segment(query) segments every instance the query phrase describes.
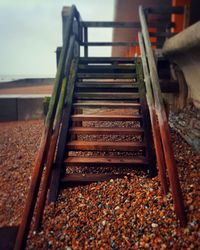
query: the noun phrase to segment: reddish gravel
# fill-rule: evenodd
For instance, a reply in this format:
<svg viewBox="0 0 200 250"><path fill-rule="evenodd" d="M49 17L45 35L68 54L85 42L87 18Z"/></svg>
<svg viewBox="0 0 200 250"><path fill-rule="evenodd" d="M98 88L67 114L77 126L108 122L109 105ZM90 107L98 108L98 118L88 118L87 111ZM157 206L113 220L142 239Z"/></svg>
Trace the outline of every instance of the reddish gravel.
<svg viewBox="0 0 200 250"><path fill-rule="evenodd" d="M8 225L12 225L19 224L22 213L22 209L25 201L32 173L33 163L35 158L35 154L37 150L40 140L43 125L43 121L26 121L22 122L12 122L0 123L0 226Z"/></svg>
<svg viewBox="0 0 200 250"><path fill-rule="evenodd" d="M200 192L199 179L200 156L196 153L181 139L179 135L173 132L172 139L176 158L188 216L188 226L184 229L180 229L174 215L171 194L164 198L162 195L158 178L148 179L145 174L139 174L136 172L132 172L123 179L112 180L107 182L97 183L82 187L70 188L61 193L58 200L55 205L51 205L46 208L44 219L43 230L38 234L32 234L28 242L27 249L145 249L200 249L199 238L200 234L199 230L200 216L199 197ZM0 123L0 168L0 212L1 210L0 220L1 226L7 224L11 225L18 224L31 175L35 154L38 145L43 123L42 121L27 121L29 122Z"/></svg>

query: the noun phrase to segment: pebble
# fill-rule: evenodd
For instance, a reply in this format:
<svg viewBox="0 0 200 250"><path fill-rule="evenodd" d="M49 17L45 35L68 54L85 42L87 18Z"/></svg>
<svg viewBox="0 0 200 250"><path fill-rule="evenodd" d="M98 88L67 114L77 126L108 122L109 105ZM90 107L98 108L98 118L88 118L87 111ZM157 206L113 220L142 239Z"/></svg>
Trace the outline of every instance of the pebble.
<svg viewBox="0 0 200 250"><path fill-rule="evenodd" d="M106 220L102 221L102 225L105 226L106 225L106 221L104 221Z"/></svg>

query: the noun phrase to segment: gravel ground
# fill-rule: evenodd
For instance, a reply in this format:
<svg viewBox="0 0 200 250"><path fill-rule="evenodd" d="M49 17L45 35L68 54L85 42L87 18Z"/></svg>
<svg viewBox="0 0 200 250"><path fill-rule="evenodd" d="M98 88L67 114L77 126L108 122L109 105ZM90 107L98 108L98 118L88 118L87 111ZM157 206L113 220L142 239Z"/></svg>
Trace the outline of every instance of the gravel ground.
<svg viewBox="0 0 200 250"><path fill-rule="evenodd" d="M34 161L36 152L39 145L43 125L43 121L25 121L23 122L12 122L0 123L0 227L7 225L15 225L20 223L20 219L22 214L22 210L26 197L29 186Z"/></svg>
<svg viewBox="0 0 200 250"><path fill-rule="evenodd" d="M200 235L199 229L200 217L199 198L200 190L199 179L200 156L193 151L181 138L178 134L172 132L172 139L180 177L188 218L188 227L180 230L174 214L172 200L170 194L165 197L162 196L160 185L157 177L153 179L149 179L144 173L131 171L125 178L121 179L111 180L107 182L97 183L82 187L70 188L62 191L57 202L53 205L47 206L45 211L43 229L37 234L31 234L27 245L27 249L145 249L200 249L200 245L198 240ZM0 123L0 221L1 226L19 224L22 211L34 161L36 151L39 144L43 122L41 121L30 121L26 122Z"/></svg>

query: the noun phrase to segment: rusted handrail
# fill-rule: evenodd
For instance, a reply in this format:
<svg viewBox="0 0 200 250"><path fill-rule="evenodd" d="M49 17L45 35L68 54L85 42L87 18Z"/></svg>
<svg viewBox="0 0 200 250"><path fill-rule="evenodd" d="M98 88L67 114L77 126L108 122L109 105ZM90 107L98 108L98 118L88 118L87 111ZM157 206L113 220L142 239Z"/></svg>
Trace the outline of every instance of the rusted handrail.
<svg viewBox="0 0 200 250"><path fill-rule="evenodd" d="M183 200L182 193L178 176L178 173L171 144L170 137L170 132L168 124L167 117L163 102L161 90L160 90L158 74L155 60L152 49L150 40L149 33L145 17L143 7L139 5L139 16L141 25L142 33L144 40L145 47L149 70L151 80L151 84L155 105L156 114L158 119L159 128L161 137L162 145L164 153L165 161L167 167L172 195L174 203L176 215L180 222L181 226L186 226L186 217Z"/></svg>
<svg viewBox="0 0 200 250"><path fill-rule="evenodd" d="M146 97L149 109L150 117L152 126L153 138L155 147L157 163L158 167L158 171L162 188L164 194L166 195L168 191L167 181L165 167L165 163L162 145L159 128L158 126L157 117L155 109L153 95L151 85L151 81L149 73L148 66L146 58L144 43L143 40L142 35L139 31L138 36L139 44L141 53L142 63L143 69L144 79L146 90Z"/></svg>
<svg viewBox="0 0 200 250"><path fill-rule="evenodd" d="M67 56L69 53L69 48L70 38L72 34L73 30L73 23L75 17L79 22L79 14L75 6L72 6L70 10L69 17L66 28L66 34L63 46L61 52L59 60L58 67L54 83L54 86L48 112L45 122L45 126L43 132L36 160L29 190L26 202L24 211L22 215L22 221L19 228L16 240L14 250L21 250L25 248L27 238L29 231L36 202L41 181L42 175L47 154L48 150L53 148L52 144L53 139L55 139L54 132L58 130L60 119L60 115L62 114L63 100L63 95L66 91L66 83L67 79L65 75L64 77ZM49 152L48 155L49 158Z"/></svg>
<svg viewBox="0 0 200 250"><path fill-rule="evenodd" d="M74 69L74 63L72 63L74 51L75 41L75 36L73 35L70 40L68 58L66 67L66 71L67 71L64 78L63 78L61 90L57 107L54 121L53 132L47 156L47 159L45 173L44 178L41 185L41 190L38 202L38 206L36 210L35 221L34 230L38 230L41 224L42 217L46 199L46 197L48 189L48 185L50 181L50 178L52 170L52 165L53 163L56 146L59 133L60 126L62 114L66 92L67 86L69 79L68 75L72 74L72 72Z"/></svg>

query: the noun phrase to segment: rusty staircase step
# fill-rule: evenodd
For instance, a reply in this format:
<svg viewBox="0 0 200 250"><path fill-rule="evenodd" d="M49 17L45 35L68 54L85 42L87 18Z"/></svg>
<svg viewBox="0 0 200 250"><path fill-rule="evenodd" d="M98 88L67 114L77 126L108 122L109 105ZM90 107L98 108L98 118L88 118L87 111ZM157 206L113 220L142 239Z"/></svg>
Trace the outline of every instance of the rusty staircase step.
<svg viewBox="0 0 200 250"><path fill-rule="evenodd" d="M140 103L131 103L119 102L113 103L115 102L75 102L77 103L73 103L73 107L76 108L95 108L106 108L123 109L125 108L140 109L141 107Z"/></svg>
<svg viewBox="0 0 200 250"><path fill-rule="evenodd" d="M74 94L74 98L78 100L133 100L137 99L136 100L140 98L139 93L135 93L127 92L123 93L115 92L77 92Z"/></svg>
<svg viewBox="0 0 200 250"><path fill-rule="evenodd" d="M102 65L79 65L79 67L78 72L81 73L94 73L92 72L99 73L134 73L135 71L135 65Z"/></svg>
<svg viewBox="0 0 200 250"><path fill-rule="evenodd" d="M101 65L103 64L99 65L94 65L96 64L90 65L92 64L87 65L83 64L79 64L79 67L78 68L82 70L86 70L90 69L94 70L103 69L101 70L112 69L120 69L124 70L128 69L131 70L135 70L135 64L133 65L120 64L118 65L112 64L114 65L105 65L107 64Z"/></svg>
<svg viewBox="0 0 200 250"><path fill-rule="evenodd" d="M104 165L105 167L110 166L115 167L122 166L120 167L127 166L137 167L140 166L145 166L148 164L148 160L144 157L125 158L119 157L73 157L69 156L65 161L66 166L76 166L91 165L93 166Z"/></svg>
<svg viewBox="0 0 200 250"><path fill-rule="evenodd" d="M121 63L130 64L134 64L134 59L129 57L90 57L86 58L84 57L80 57L79 62L82 63L87 63L85 64L92 63Z"/></svg>
<svg viewBox="0 0 200 250"><path fill-rule="evenodd" d="M134 84L134 85L129 84L125 84L118 86L118 84L90 84L78 83L76 86L76 91L85 92L120 92L138 92L139 90L139 84Z"/></svg>
<svg viewBox="0 0 200 250"><path fill-rule="evenodd" d="M136 73L78 73L77 76L78 78L87 79L132 79L136 77Z"/></svg>
<svg viewBox="0 0 200 250"><path fill-rule="evenodd" d="M119 88L125 86L134 86L136 84L140 84L134 79L116 79L118 80L112 79L108 79L104 80L100 79L96 79L92 80L88 79L89 80L85 79L84 79L80 81L79 82L77 78L76 85L78 84L83 85L89 85L87 86L92 85L90 86L94 85L95 87L95 85L100 87L103 86L110 86L108 85L114 86L118 86Z"/></svg>
<svg viewBox="0 0 200 250"><path fill-rule="evenodd" d="M107 108L123 109L126 108L139 109L141 108L141 104L139 103L131 103L119 102L113 103L115 102L75 102L77 103L73 103L73 107L76 108Z"/></svg>
<svg viewBox="0 0 200 250"><path fill-rule="evenodd" d="M112 81L106 82L108 81L100 81L102 82L96 81L98 82L90 81L85 81L81 82L77 82L76 84L76 87L81 88L79 87L86 88L90 87L99 88L107 88L122 89L124 88L131 89L135 87L139 87L139 83L135 82L124 82L126 81L120 82Z"/></svg>
<svg viewBox="0 0 200 250"><path fill-rule="evenodd" d="M114 128L105 128L99 127L101 128L87 127L73 127L68 131L72 134L85 134L96 135L94 134L103 135L142 135L144 134L144 130L141 128L118 128L120 127Z"/></svg>
<svg viewBox="0 0 200 250"><path fill-rule="evenodd" d="M74 114L76 115L71 115L72 122L73 121L140 121L142 120L142 116L140 115L94 115L78 114Z"/></svg>
<svg viewBox="0 0 200 250"><path fill-rule="evenodd" d="M66 146L66 149L69 151L75 151L79 150L88 151L126 151L130 152L133 151L144 150L146 145L145 143L141 142L115 142L97 141L83 141L76 140L72 141L69 141Z"/></svg>

